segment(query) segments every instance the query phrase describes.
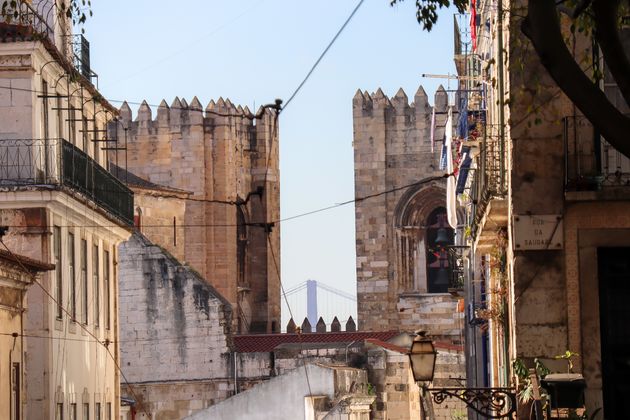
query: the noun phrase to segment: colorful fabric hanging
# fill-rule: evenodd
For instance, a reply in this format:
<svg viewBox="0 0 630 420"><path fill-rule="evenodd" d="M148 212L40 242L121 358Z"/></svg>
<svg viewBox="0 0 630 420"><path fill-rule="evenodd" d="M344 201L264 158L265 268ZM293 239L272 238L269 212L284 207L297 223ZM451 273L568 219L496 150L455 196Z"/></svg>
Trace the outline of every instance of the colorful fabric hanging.
<svg viewBox="0 0 630 420"><path fill-rule="evenodd" d="M453 129L452 114L452 110L449 106L448 116L445 127L445 135L446 157L446 169L448 176L447 181L446 202L448 223L454 230L457 226L456 203L456 178L453 173L452 142Z"/></svg>
<svg viewBox="0 0 630 420"><path fill-rule="evenodd" d="M468 138L469 125L468 120L468 100L465 91L460 99L460 103L458 120L457 129L457 136L463 140L467 140Z"/></svg>
<svg viewBox="0 0 630 420"><path fill-rule="evenodd" d="M470 5L470 10L471 14L470 21L471 38L472 44L472 51L476 53L477 45L477 25L476 0L471 0Z"/></svg>

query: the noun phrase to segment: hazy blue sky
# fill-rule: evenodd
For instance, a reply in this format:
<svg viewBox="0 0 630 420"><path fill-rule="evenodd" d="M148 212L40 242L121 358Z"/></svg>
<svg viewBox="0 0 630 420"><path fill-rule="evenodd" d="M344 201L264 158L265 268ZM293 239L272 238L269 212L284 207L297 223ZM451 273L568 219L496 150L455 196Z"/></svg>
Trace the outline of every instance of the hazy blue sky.
<svg viewBox="0 0 630 420"><path fill-rule="evenodd" d="M189 101L197 95L203 104L222 96L237 104L253 106L288 98L355 6L358 0L257 0L203 1L93 0L94 17L85 24L86 36L91 44L92 67L99 76L99 88L106 98L158 104L163 98L170 104L176 95ZM388 0L366 0L353 19L298 95L280 117L281 214L286 217L353 199L352 98L358 88L372 92L380 87L391 97L401 86L411 98L421 83L431 97L441 80L421 78L421 73L454 73L452 11L442 13L440 22L430 34L422 31L415 19L414 0L391 8ZM347 206L284 223L281 227L282 251L282 279L287 289L310 278L355 294L354 206ZM348 310L340 303L326 302L320 297L321 311L336 314ZM305 303L294 301L290 304L297 319L305 317Z"/></svg>

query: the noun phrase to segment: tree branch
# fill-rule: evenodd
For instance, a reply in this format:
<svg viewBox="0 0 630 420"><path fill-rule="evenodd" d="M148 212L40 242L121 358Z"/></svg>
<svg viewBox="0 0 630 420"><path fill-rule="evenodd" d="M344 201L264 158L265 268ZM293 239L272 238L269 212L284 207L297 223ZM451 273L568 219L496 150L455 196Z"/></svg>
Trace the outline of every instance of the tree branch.
<svg viewBox="0 0 630 420"><path fill-rule="evenodd" d="M630 105L630 61L627 56L623 45L619 36L618 27L618 12L620 4L620 0L595 0L592 5L592 9L594 13L595 25L595 35L603 54L608 69L615 80L627 104Z"/></svg>
<svg viewBox="0 0 630 420"><path fill-rule="evenodd" d="M523 32L531 41L543 65L554 80L562 90L600 132L613 147L626 156L630 158L630 143L628 133L630 133L630 119L626 117L610 103L603 92L587 77L571 55L563 39L559 19L554 2L547 0L528 0L528 16L522 23L521 28Z"/></svg>

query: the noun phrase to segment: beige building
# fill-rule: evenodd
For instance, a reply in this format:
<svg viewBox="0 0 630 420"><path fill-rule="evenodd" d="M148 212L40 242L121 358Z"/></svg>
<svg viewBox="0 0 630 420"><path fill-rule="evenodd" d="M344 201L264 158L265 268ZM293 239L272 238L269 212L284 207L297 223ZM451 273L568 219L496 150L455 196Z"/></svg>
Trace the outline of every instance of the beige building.
<svg viewBox="0 0 630 420"><path fill-rule="evenodd" d="M41 279L40 273L54 269L53 265L44 263L28 258L16 255L2 249L0 253L0 324L2 328L0 332L0 354L2 358L0 365L0 418L15 420L26 418L23 414L26 407L25 393L26 389L24 370L27 348L24 327L26 304L26 292L36 279Z"/></svg>
<svg viewBox="0 0 630 420"><path fill-rule="evenodd" d="M474 170L460 201L467 214L470 235L472 270L469 293L470 328L467 333L470 384L500 386L517 385L511 363L518 358L532 367L534 358L541 359L555 369L551 360L567 351L573 352L573 371L583 374L586 384L586 408L590 415L603 408L596 418L615 419L627 416L627 405L622 396L626 386L629 330L622 320L627 318L630 241L630 191L628 187L630 160L612 148L555 84L539 61L530 43L520 30L525 1L504 2L489 0L478 2L476 31L478 47L474 54L462 44L456 53L460 60L460 74L468 77L463 85L471 111L480 97L486 114L478 134L469 145L478 150L473 163ZM629 110L600 57L592 53L592 41L579 35L570 37L568 17L559 13L562 27L566 29L568 47L589 76L593 67L604 66L604 79L599 84L611 102L626 115Z"/></svg>
<svg viewBox="0 0 630 420"><path fill-rule="evenodd" d="M106 123L117 112L98 92L92 82L95 75L89 67L89 43L81 36L71 35L71 24L53 0L31 2L17 2L14 18L0 23L0 137L0 223L10 227L4 240L12 252L55 265L55 270L40 277L43 288L30 287L26 295L27 309L24 322L27 350L24 363L27 386L23 418L96 418L117 419L119 406L118 335L117 245L128 238L133 220L133 193L106 170L106 147L116 143L108 142L105 133Z"/></svg>

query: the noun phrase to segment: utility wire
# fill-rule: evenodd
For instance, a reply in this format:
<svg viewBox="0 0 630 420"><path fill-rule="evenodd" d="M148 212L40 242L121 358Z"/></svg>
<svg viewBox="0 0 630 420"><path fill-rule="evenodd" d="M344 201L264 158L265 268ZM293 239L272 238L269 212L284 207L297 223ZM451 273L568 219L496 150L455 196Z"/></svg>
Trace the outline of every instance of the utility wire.
<svg viewBox="0 0 630 420"><path fill-rule="evenodd" d="M313 65L305 77L295 90L290 96L284 105L283 109L287 107L295 97L310 77L316 68L327 53L343 31L356 13L360 7L364 2L364 0L360 0L355 7L349 16L338 31Z"/></svg>
<svg viewBox="0 0 630 420"><path fill-rule="evenodd" d="M51 301L67 315L69 319L73 319L72 314L55 299L50 293L38 280L35 274L26 268L22 262L12 250L7 246L2 237L0 237L0 243L19 265L23 271L25 273L30 276L32 281L38 286ZM119 365L109 349L109 344L113 343L108 339L102 341L95 335L84 325L80 322L76 322L78 326L97 342L102 345L110 356L116 368L119 372L125 383L129 388L132 395L136 401L140 401L134 391L132 386L127 380ZM143 404L142 407L145 415L149 418L151 418Z"/></svg>
<svg viewBox="0 0 630 420"><path fill-rule="evenodd" d="M274 268L281 287L281 290L290 315L291 319L293 319L293 314L286 295L283 284L281 280L281 275L277 260L271 240L271 231L267 231L267 240L271 254ZM307 365L306 366L306 359L303 364L306 379L309 392L309 397L313 396ZM301 331L298 331L298 339L300 347L300 354L304 350Z"/></svg>
<svg viewBox="0 0 630 420"><path fill-rule="evenodd" d="M179 224L175 227L234 227L243 226L267 228L269 224L283 223L340 207L353 203L360 202L391 193L403 190L412 187L422 185L427 183L441 180L455 175L452 173L429 177L412 183L371 194L325 207L291 216L285 218L275 219L270 222L248 222L240 224ZM81 224L64 226L58 225L60 227L81 228L98 227L120 227L120 225L82 225ZM164 228L173 228L173 224L142 224L141 227ZM23 226L15 225L7 225L5 226L16 228L23 228Z"/></svg>

